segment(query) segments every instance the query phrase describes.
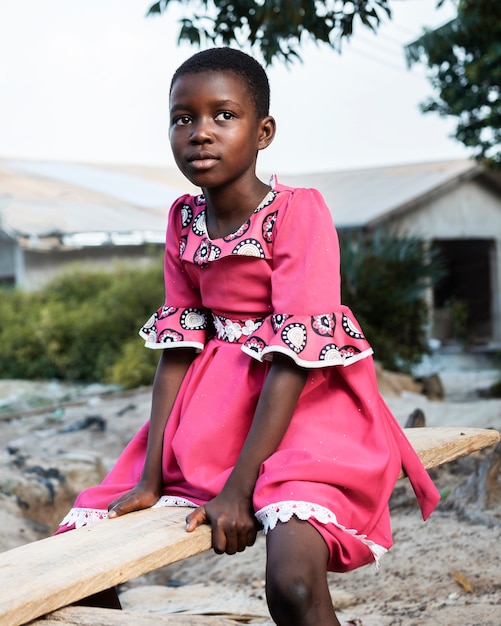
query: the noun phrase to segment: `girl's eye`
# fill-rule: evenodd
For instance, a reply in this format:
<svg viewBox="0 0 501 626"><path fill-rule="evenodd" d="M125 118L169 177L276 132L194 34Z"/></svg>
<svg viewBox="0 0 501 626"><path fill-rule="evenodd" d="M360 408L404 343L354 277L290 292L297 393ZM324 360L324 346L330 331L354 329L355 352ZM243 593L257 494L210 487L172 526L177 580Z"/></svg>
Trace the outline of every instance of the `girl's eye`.
<svg viewBox="0 0 501 626"><path fill-rule="evenodd" d="M191 122L191 118L187 115L182 115L174 120L175 125L179 126L183 126L187 125Z"/></svg>
<svg viewBox="0 0 501 626"><path fill-rule="evenodd" d="M222 111L216 115L216 120L220 120L227 121L232 119L236 116L235 115L229 111Z"/></svg>

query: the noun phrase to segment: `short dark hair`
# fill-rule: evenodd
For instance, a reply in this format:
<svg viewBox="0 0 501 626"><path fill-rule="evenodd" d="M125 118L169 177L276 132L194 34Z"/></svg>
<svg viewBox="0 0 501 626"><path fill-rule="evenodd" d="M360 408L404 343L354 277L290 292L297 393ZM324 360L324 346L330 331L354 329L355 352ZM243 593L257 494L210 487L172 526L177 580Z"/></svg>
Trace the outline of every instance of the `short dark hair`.
<svg viewBox="0 0 501 626"><path fill-rule="evenodd" d="M263 118L269 115L270 99L270 91L269 82L265 70L254 58L238 50L226 47L210 49L197 53L181 64L174 74L170 86L171 91L176 80L186 75L219 71L232 72L238 77L244 80L255 105L258 118Z"/></svg>

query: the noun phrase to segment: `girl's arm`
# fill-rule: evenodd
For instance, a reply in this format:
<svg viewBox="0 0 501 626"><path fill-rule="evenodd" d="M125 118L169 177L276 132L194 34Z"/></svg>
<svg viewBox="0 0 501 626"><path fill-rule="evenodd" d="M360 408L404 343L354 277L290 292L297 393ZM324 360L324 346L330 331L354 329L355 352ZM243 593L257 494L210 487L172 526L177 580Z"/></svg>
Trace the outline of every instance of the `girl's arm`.
<svg viewBox="0 0 501 626"><path fill-rule="evenodd" d="M181 384L188 369L195 356L195 351L190 348L170 348L162 351L156 371L153 387L151 412L145 463L140 481L133 489L111 503L108 508L109 517L114 517L133 511L150 507L155 504L162 493L162 453L164 432L166 424Z"/></svg>
<svg viewBox="0 0 501 626"><path fill-rule="evenodd" d="M200 524L209 522L212 527L212 541L214 550L219 553L225 552L231 554L243 550L254 543L258 526L253 512L252 498L261 465L278 447L290 423L308 375L308 370L297 367L289 357L274 353L273 362L263 387L248 436L233 470L220 494L206 505L198 508L187 517L187 530L192 531Z"/></svg>

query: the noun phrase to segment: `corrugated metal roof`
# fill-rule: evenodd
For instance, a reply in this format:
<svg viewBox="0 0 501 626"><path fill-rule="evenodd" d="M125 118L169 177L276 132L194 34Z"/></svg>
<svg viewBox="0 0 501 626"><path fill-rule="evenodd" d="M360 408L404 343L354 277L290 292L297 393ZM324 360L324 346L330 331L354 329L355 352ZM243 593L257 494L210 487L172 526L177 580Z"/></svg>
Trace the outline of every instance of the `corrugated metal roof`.
<svg viewBox="0 0 501 626"><path fill-rule="evenodd" d="M114 233L115 240L118 234L148 232L154 240L164 236L167 212L172 203L188 186L181 183L182 177L173 175L165 168L163 178L157 168L152 168L154 175L144 176L129 171L103 166L66 163L0 160L0 226L6 232L16 236L73 236L84 233Z"/></svg>
<svg viewBox="0 0 501 626"><path fill-rule="evenodd" d="M118 245L131 245L146 241L163 242L168 210L173 200L183 193L196 191L175 168L136 166L87 165L80 164L8 160L0 160L0 230L15 237L25 237L33 241L45 237L58 237L64 245L84 246L111 243ZM482 168L470 160L449 161L289 176L279 176L279 180L286 185L317 188L323 193L338 228L372 226L394 213L407 209L428 196L481 172Z"/></svg>
<svg viewBox="0 0 501 626"><path fill-rule="evenodd" d="M481 172L482 168L471 160L455 160L446 162L424 163L375 168L278 177L281 183L288 185L318 188L321 191L332 213L335 222L338 228L345 228L371 226L394 212L402 209L444 186L458 180L462 177Z"/></svg>
<svg viewBox="0 0 501 626"><path fill-rule="evenodd" d="M108 196L130 204L152 208L159 208L164 209L166 202L171 204L179 195L178 190L157 182L115 170L103 169L97 166L72 163L15 161L15 160L5 162L8 167L36 176L66 183Z"/></svg>

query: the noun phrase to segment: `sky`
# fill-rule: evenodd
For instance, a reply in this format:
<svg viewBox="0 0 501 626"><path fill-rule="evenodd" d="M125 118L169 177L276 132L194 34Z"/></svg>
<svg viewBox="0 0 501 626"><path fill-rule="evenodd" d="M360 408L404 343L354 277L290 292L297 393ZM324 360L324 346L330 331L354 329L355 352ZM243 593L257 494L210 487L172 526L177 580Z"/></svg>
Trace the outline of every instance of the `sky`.
<svg viewBox="0 0 501 626"><path fill-rule="evenodd" d="M173 166L168 139L168 91L171 76L180 63L199 48L177 43L177 18L191 9L176 3L163 16L145 17L149 0L1 0L0 13L0 158ZM271 112L277 120L278 133L272 145L259 156L259 168L287 175L465 158L470 155L462 145L451 138L455 120L419 112L419 103L434 94L422 65L406 68L403 46L419 36L424 27L437 27L455 16L453 0L445 0L443 7L437 10L437 0L392 0L393 19L386 19L376 35L359 24L351 41L343 43L342 53L310 43L302 48L303 62L288 68L277 62L268 71L272 91Z"/></svg>

